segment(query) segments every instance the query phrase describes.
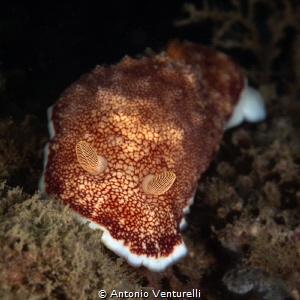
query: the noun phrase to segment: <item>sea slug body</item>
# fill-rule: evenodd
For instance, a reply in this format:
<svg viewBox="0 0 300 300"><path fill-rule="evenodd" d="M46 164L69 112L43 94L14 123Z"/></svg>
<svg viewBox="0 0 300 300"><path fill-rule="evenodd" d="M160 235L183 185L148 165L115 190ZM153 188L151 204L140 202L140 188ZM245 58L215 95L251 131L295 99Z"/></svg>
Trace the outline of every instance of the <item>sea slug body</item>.
<svg viewBox="0 0 300 300"><path fill-rule="evenodd" d="M82 222L90 221L89 227L103 229L102 241L109 248L135 266L143 265L154 271L161 271L186 254L187 250L179 230L185 225L184 214L188 212L200 177L208 166L211 158L218 149L225 128L237 125L244 120L259 121L265 117L264 105L258 93L247 85L241 70L228 56L211 48L187 42L171 41L164 52L158 54L148 53L143 57L136 59L125 57L118 64L111 66L98 66L69 87L49 110L49 122L50 140L45 149L45 161L44 172L40 182L40 187L47 195L59 198L74 211L74 215Z"/></svg>

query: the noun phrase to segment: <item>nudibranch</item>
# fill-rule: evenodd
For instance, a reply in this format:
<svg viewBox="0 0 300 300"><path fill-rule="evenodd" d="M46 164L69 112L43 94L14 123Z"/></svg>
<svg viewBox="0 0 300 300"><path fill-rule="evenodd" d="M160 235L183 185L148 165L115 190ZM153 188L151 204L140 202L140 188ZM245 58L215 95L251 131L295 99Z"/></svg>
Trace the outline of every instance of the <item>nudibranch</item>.
<svg viewBox="0 0 300 300"><path fill-rule="evenodd" d="M89 227L103 230L102 241L109 248L135 266L143 265L154 271L161 271L188 253L180 232L185 225L184 214L189 212L200 176L207 168L211 158L218 149L224 130L240 123L244 120L259 121L265 118L265 109L259 93L248 86L241 70L227 55L208 47L176 40L169 43L165 51L158 54L149 51L142 57L135 59L126 56L118 64L110 66L98 66L69 87L54 105L48 109L50 141L45 148L44 172L39 185L46 195L60 198L74 213L81 222L90 222Z"/></svg>

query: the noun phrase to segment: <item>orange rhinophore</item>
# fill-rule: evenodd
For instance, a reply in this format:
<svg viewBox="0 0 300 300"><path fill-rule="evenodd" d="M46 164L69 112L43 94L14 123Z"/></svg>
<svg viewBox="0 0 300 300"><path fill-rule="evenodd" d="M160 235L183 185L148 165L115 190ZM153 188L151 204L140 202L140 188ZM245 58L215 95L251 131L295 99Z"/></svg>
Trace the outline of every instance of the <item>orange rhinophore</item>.
<svg viewBox="0 0 300 300"><path fill-rule="evenodd" d="M144 192L148 194L159 195L163 194L169 190L173 184L176 178L175 174L171 172L164 172L157 175L154 175L150 174L145 177L142 183L142 188Z"/></svg>
<svg viewBox="0 0 300 300"><path fill-rule="evenodd" d="M96 152L90 144L84 141L81 141L76 144L76 153L78 161L82 168L93 175L97 175L101 173L105 170L107 166L107 162L105 158L101 156L98 156Z"/></svg>

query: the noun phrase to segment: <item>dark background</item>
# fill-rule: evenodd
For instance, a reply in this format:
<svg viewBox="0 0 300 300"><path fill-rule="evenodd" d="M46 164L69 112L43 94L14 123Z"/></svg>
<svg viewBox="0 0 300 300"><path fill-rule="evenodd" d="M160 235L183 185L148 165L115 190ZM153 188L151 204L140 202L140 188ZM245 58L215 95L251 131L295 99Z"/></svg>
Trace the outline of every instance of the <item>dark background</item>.
<svg viewBox="0 0 300 300"><path fill-rule="evenodd" d="M6 118L10 116L16 119L21 119L27 114L34 115L46 122L46 108L54 103L62 92L66 88L83 74L91 70L97 65L117 63L125 55L135 56L142 53L148 47L159 52L170 38L180 38L206 44L205 28L202 35L193 27L175 28L173 22L188 16L182 9L184 1L165 0L157 1L120 1L112 0L58 1L42 0L40 1L1 1L0 8L0 72L5 80L5 84L0 94L0 118Z"/></svg>

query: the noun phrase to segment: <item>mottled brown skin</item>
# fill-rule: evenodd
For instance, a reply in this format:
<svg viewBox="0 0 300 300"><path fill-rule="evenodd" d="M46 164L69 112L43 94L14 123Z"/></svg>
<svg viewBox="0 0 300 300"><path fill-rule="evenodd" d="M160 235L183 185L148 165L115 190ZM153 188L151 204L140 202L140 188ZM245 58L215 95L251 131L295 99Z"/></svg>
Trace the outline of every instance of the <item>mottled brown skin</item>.
<svg viewBox="0 0 300 300"><path fill-rule="evenodd" d="M60 198L76 212L105 228L114 239L122 240L131 253L157 258L170 256L176 246L182 244L179 226L183 219L183 209L189 205L188 200L192 198L199 178L208 166L212 156L218 149L223 133L225 124L228 119L244 85L243 76L239 68L225 55L210 48L185 42L172 41L165 52L136 59L125 57L119 64L107 67L98 66L91 72L83 76L66 90L52 108L51 120L56 134L49 144L49 154L44 176L46 193ZM104 156L108 162L108 167L102 174L95 176L82 169L76 158L75 145L80 141L87 141L93 146L98 154ZM177 177L172 187L164 194L159 196L147 195L141 188L142 179L149 174L157 174L166 171L174 172Z"/></svg>

